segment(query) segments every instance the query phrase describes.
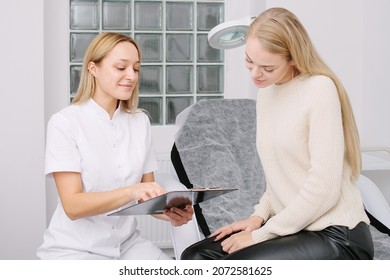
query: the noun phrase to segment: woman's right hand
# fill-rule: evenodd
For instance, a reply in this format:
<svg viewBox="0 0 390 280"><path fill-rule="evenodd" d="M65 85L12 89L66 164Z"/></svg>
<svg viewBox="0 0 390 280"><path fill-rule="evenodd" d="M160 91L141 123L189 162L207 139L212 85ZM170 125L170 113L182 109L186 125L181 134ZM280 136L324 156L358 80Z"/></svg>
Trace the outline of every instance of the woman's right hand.
<svg viewBox="0 0 390 280"><path fill-rule="evenodd" d="M165 189L155 182L142 182L144 183L140 183L133 185L127 187L130 194L131 201L132 200L134 200L140 202L145 201L149 199L163 194L166 193Z"/></svg>
<svg viewBox="0 0 390 280"><path fill-rule="evenodd" d="M218 229L212 233L209 237L214 237L215 235L215 241L217 241L236 232L243 231L252 231L256 229L260 228L264 221L261 217L257 216L251 216L246 219L234 222L234 223L224 226Z"/></svg>

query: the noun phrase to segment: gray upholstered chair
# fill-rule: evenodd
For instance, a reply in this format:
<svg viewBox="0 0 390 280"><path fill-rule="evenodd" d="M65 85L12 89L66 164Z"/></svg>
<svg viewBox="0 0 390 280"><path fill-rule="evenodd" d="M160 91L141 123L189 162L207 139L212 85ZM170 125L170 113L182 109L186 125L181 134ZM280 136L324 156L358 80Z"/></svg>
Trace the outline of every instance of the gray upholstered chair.
<svg viewBox="0 0 390 280"><path fill-rule="evenodd" d="M171 155L171 159L177 176L180 182L188 188L197 187L210 187L237 188L238 190L195 205L195 220L185 227L173 228L176 258L180 257L181 251L188 246L206 236L219 227L240 219L246 218L253 213L253 206L257 204L265 189L265 180L260 160L257 154L256 143L256 101L248 99L211 99L199 101L188 108L178 116L176 123L178 129Z"/></svg>

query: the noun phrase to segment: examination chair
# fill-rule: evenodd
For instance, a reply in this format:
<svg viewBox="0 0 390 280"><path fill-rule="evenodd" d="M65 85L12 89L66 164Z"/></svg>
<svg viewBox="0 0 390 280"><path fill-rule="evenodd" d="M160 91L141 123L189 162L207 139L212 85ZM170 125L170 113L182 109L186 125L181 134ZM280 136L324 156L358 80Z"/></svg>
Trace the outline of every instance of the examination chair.
<svg viewBox="0 0 390 280"><path fill-rule="evenodd" d="M256 101L249 99L208 99L197 102L179 114L176 120L177 132L171 154L173 173L181 183L182 188L207 187L238 188L238 190L201 203L194 206L195 218L183 227L172 227L172 237L176 260L180 258L182 251L192 244L202 239L218 228L229 223L245 218L252 214L254 205L258 202L265 190L266 184L261 162L256 150ZM388 258L390 247L389 237L390 219L390 208L377 186L365 176L361 175L359 179L359 186L363 197L365 209L371 220L371 227L379 231L380 235L374 235L374 245L376 252L380 252L379 259Z"/></svg>
<svg viewBox="0 0 390 280"><path fill-rule="evenodd" d="M358 183L363 199L365 209L371 223L370 228L373 239L374 245L374 260L390 260L390 208L383 194L378 186L370 179L364 175L360 175Z"/></svg>
<svg viewBox="0 0 390 280"><path fill-rule="evenodd" d="M368 216L369 216L371 224L374 227L379 231L390 236L390 208L384 196L377 185L371 180L367 177L363 175L360 175L358 183L361 191L364 202L364 205Z"/></svg>
<svg viewBox="0 0 390 280"><path fill-rule="evenodd" d="M185 227L176 227L172 229L175 253L175 257L179 259L182 251L190 245L202 239L218 228L234 221L248 217L253 211L253 206L257 204L265 189L265 180L261 163L257 153L256 144L256 101L249 99L206 99L198 102L189 107L179 114L176 120L178 130L171 153L171 159L175 175L186 188L201 187L237 188L238 190L203 202L194 206L195 218Z"/></svg>

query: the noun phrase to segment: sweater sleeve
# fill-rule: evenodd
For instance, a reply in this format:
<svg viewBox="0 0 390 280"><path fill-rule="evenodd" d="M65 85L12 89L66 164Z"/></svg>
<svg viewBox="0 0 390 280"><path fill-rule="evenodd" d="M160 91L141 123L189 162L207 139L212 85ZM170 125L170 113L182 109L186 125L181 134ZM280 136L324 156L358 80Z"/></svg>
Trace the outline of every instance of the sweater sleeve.
<svg viewBox="0 0 390 280"><path fill-rule="evenodd" d="M258 204L254 206L255 210L254 213L250 216L257 216L261 217L264 221L267 221L274 213L272 209L269 197L269 194L267 190L266 190L262 196Z"/></svg>
<svg viewBox="0 0 390 280"><path fill-rule="evenodd" d="M293 234L303 229L318 219L325 213L329 211L337 202L340 196L343 167L344 153L344 141L340 103L337 90L332 80L323 76L319 76L310 81L304 89L309 94L305 94L304 102L308 109L307 119L308 129L307 134L308 144L309 164L310 168L306 172L306 177L303 186L298 186L298 190L294 196L290 198L288 204L280 211L273 216L259 229L252 232L252 237L255 242L260 242L274 238L278 236ZM267 198L256 207L255 215L263 215L265 207L262 203L267 204ZM296 159L292 159L292 161L286 164L294 165ZM285 188L291 187L289 186L282 186ZM288 114L283 117L288 118Z"/></svg>

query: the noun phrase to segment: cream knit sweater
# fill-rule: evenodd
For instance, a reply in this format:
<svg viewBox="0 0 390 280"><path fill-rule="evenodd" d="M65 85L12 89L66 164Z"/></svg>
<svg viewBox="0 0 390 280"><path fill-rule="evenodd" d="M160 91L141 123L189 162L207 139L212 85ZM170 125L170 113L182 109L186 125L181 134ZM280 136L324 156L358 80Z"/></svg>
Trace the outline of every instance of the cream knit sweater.
<svg viewBox="0 0 390 280"><path fill-rule="evenodd" d="M272 85L259 91L257 106L257 149L265 172L267 185L266 191L256 206L253 215L260 216L265 220L265 224L259 229L252 232L252 236L255 242L260 242L282 236L296 233L301 230L317 231L332 225L343 225L353 229L361 220L369 224L369 220L365 213L360 192L356 182L351 181L351 170L344 156L344 140L340 104L336 88L332 80L324 76L315 76L305 77L300 76L282 85Z"/></svg>

